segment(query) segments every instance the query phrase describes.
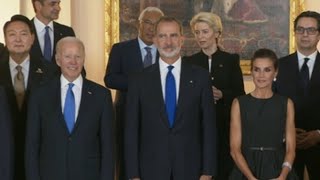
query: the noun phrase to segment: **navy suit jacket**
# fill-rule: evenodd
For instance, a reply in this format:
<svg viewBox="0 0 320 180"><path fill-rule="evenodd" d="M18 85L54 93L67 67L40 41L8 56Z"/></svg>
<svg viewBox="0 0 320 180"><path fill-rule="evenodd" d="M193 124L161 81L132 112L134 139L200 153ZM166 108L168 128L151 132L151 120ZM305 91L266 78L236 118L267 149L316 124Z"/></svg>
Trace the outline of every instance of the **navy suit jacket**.
<svg viewBox="0 0 320 180"><path fill-rule="evenodd" d="M75 37L75 35L74 30L70 27L53 21L53 25L54 31L53 29L54 37L54 41L53 46L54 44L52 56L52 61L55 65L56 62L55 59L56 45L59 40L65 37L71 36ZM35 33L35 38L34 42L30 51L30 54L35 57L39 57L43 58L43 54L39 43L39 37L38 37L36 32ZM34 27L35 32L36 31L35 29L34 23L32 18L32 23Z"/></svg>
<svg viewBox="0 0 320 180"><path fill-rule="evenodd" d="M140 48L139 43L137 38L130 40L114 44L111 50L104 80L106 86L112 89L117 89L116 93L115 104L120 106L125 104L127 90L128 88L128 78L130 74L142 71L144 67ZM158 54L156 59L158 60Z"/></svg>
<svg viewBox="0 0 320 180"><path fill-rule="evenodd" d="M12 180L13 178L13 151L14 153L13 146L13 140L10 115L9 110L9 108L7 104L5 91L3 87L0 86L0 140L1 144L0 153L0 179L3 180Z"/></svg>
<svg viewBox="0 0 320 180"><path fill-rule="evenodd" d="M61 108L61 87L59 78L55 78L32 93L29 103L26 142L26 172L27 180L86 180L113 180L114 176L112 130L111 126L113 115L111 95L109 90L91 81L84 79L83 84L79 113L73 130L71 134L68 131Z"/></svg>
<svg viewBox="0 0 320 180"><path fill-rule="evenodd" d="M306 96L303 95L301 87L299 87L299 74L298 57L296 52L280 59L279 62L279 68L275 86L276 86L276 91L281 95L286 96L292 99L294 103L295 107L295 115L296 127L304 129L308 131L318 129L320 129L320 92L320 53L317 54L313 70L310 81L309 86L308 92Z"/></svg>
<svg viewBox="0 0 320 180"><path fill-rule="evenodd" d="M214 105L213 105L210 79L207 71L201 68L182 62L180 80L180 85L175 122L173 128L169 127L162 91L162 87L160 77L159 64L157 63L143 70L143 72L137 74L130 79L127 100L125 128L125 158L127 174L129 178L137 177L148 180L160 180L169 179L172 173L173 179L194 180L198 180L201 174L211 175L215 175L216 165L216 131Z"/></svg>
<svg viewBox="0 0 320 180"><path fill-rule="evenodd" d="M13 131L15 147L14 153L15 159L15 167L14 171L15 179L21 180L25 179L24 172L25 174L24 165L24 157L25 137L25 133L27 114L27 104L29 97L30 91L32 91L53 77L55 72L50 67L46 62L32 56L30 56L30 62L28 78L27 87L25 93L24 101L21 109L19 110L12 81L10 70L9 61L9 56L7 53L0 61L0 83L5 89L7 97L8 104L10 108L13 126Z"/></svg>

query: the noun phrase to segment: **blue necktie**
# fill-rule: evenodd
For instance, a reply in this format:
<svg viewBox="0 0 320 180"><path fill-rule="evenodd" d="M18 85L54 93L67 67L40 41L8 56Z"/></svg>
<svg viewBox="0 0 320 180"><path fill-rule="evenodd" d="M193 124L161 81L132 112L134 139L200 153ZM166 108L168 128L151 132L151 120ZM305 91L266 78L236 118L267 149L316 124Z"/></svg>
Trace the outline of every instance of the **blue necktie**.
<svg viewBox="0 0 320 180"><path fill-rule="evenodd" d="M52 56L51 55L51 42L49 32L50 28L51 27L47 26L45 28L46 31L44 37L44 57L47 61L51 61Z"/></svg>
<svg viewBox="0 0 320 180"><path fill-rule="evenodd" d="M148 66L152 65L152 59L151 48L150 47L146 47L144 48L147 52L146 56L145 54L143 65L144 63L144 67L148 67Z"/></svg>
<svg viewBox="0 0 320 180"><path fill-rule="evenodd" d="M175 67L171 65L169 66L168 67L168 72L166 77L165 94L165 99L166 109L168 117L170 128L172 128L175 120L176 104L176 92L175 79L172 73L172 69Z"/></svg>
<svg viewBox="0 0 320 180"><path fill-rule="evenodd" d="M306 95L308 90L309 78L310 80L309 75L309 69L307 63L309 60L309 58L304 58L304 62L301 68L300 73L301 82L302 84L301 83L304 93L304 95Z"/></svg>
<svg viewBox="0 0 320 180"><path fill-rule="evenodd" d="M65 100L64 109L64 117L67 127L69 131L69 133L71 133L73 129L75 122L75 101L74 94L72 90L72 89L74 85L73 83L69 83L68 86L69 86L67 92Z"/></svg>

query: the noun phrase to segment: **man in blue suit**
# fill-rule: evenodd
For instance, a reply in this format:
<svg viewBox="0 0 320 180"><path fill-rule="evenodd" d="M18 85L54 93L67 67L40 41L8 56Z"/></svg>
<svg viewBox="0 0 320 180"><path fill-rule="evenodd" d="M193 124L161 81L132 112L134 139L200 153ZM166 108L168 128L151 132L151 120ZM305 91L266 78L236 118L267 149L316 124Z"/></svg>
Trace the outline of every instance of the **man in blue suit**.
<svg viewBox="0 0 320 180"><path fill-rule="evenodd" d="M159 61L153 65L130 77L128 90L125 127L125 159L128 178L136 180L209 180L216 174L216 124L211 83L208 71L200 67L181 61L180 51L184 40L181 23L174 18L168 17L162 17L155 25L155 33L154 42L158 49L160 56Z"/></svg>
<svg viewBox="0 0 320 180"><path fill-rule="evenodd" d="M294 164L294 168L298 175L300 180L303 180L304 176L304 171L305 165L308 172L310 180L320 180L320 112L320 54L317 50L317 44L320 39L320 14L312 11L306 11L297 16L294 22L295 40L297 47L297 51L279 60L279 68L277 78L275 85L277 92L282 95L287 96L293 100L295 107L296 135L296 145L297 149L296 154L296 158Z"/></svg>
<svg viewBox="0 0 320 180"><path fill-rule="evenodd" d="M141 13L139 17L139 36L135 39L127 41L114 44L111 50L109 59L104 80L107 87L117 90L114 104L116 113L116 120L115 124L116 128L116 138L117 158L116 162L118 171L117 173L120 180L124 180L125 177L124 172L123 145L123 125L125 114L126 95L128 86L128 76L133 73L141 71L144 67L154 63L157 61L157 52L156 48L153 44L152 40L154 33L154 23L164 14L161 10L155 7L146 7ZM148 53L148 51L144 48L150 48L151 57ZM150 57L151 62L147 63L146 57Z"/></svg>
<svg viewBox="0 0 320 180"><path fill-rule="evenodd" d="M0 153L0 179L3 180L12 180L13 178L13 156L14 152L13 147L13 139L10 115L9 110L6 99L6 96L4 88L0 86L0 140L1 144Z"/></svg>
<svg viewBox="0 0 320 180"><path fill-rule="evenodd" d="M57 63L61 69L61 76L56 78L39 88L31 95L28 114L26 142L26 172L27 180L113 180L114 176L113 145L112 120L113 116L112 103L110 91L104 87L82 77L81 72L84 64L85 52L83 43L78 39L74 37L67 37L60 40L57 44L57 50L56 59Z"/></svg>

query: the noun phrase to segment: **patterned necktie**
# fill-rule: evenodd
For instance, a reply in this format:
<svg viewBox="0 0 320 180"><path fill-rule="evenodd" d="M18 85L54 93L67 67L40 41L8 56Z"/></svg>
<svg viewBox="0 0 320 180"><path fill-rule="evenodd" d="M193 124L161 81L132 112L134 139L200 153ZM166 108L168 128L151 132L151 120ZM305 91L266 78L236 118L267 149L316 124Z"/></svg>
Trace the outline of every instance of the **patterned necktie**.
<svg viewBox="0 0 320 180"><path fill-rule="evenodd" d="M51 53L52 52L51 43L49 32L50 28L51 27L47 26L45 28L46 33L45 31L44 40L44 57L47 61L51 61L52 56Z"/></svg>
<svg viewBox="0 0 320 180"><path fill-rule="evenodd" d="M172 128L175 120L176 104L176 92L175 79L172 73L172 69L175 67L171 65L169 66L168 67L168 72L166 77L165 94L165 98L166 110L168 117L170 128Z"/></svg>
<svg viewBox="0 0 320 180"><path fill-rule="evenodd" d="M308 90L309 80L310 79L309 76L309 69L307 63L310 59L308 58L304 58L304 62L301 68L300 72L301 84L303 89L304 95L306 95Z"/></svg>
<svg viewBox="0 0 320 180"><path fill-rule="evenodd" d="M69 133L71 133L73 129L75 122L75 99L74 94L72 90L72 89L74 85L73 83L69 83L68 86L69 86L67 92L65 100L64 109L64 117L67 127L69 131Z"/></svg>
<svg viewBox="0 0 320 180"><path fill-rule="evenodd" d="M152 63L152 58L151 49L152 48L148 47L143 48L146 50L147 54L145 55L143 65L144 63L144 67L147 67L151 65Z"/></svg>
<svg viewBox="0 0 320 180"><path fill-rule="evenodd" d="M17 102L19 109L21 109L24 99L25 94L25 90L24 75L22 71L22 67L19 65L16 66L17 73L15 77L14 78L14 88Z"/></svg>

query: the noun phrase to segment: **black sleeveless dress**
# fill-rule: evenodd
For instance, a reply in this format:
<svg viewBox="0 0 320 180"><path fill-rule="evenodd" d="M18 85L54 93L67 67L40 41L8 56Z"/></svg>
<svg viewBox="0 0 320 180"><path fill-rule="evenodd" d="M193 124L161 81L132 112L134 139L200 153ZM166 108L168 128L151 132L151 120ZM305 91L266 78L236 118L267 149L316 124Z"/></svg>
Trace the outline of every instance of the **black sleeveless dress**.
<svg viewBox="0 0 320 180"><path fill-rule="evenodd" d="M285 145L284 141L285 137L285 131L287 107L288 98L275 94L271 98L263 99L258 99L249 94L238 97L240 107L242 139L242 153L253 175L260 180L267 180L278 177L281 172L285 154ZM230 175L229 180L244 180L246 178L239 169L235 166ZM296 179L295 174L291 171L286 179Z"/></svg>

